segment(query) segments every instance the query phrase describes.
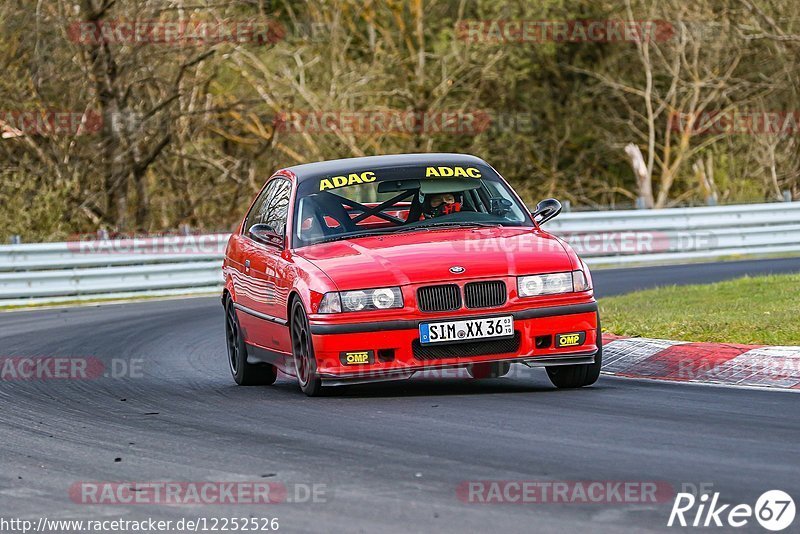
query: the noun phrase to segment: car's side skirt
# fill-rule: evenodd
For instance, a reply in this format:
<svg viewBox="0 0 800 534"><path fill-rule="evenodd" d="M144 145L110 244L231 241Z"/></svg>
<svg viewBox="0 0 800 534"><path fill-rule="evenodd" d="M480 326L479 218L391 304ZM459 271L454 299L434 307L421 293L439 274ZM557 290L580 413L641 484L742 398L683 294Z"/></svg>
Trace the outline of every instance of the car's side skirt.
<svg viewBox="0 0 800 534"><path fill-rule="evenodd" d="M242 312L257 318L263 320L267 321L284 326L288 326L288 320L283 319L266 314L262 313L234 302L235 309Z"/></svg>
<svg viewBox="0 0 800 534"><path fill-rule="evenodd" d="M269 349L248 343L246 343L247 353L247 360L249 364L262 363L268 363L276 366L284 370L292 360L292 356L291 354Z"/></svg>

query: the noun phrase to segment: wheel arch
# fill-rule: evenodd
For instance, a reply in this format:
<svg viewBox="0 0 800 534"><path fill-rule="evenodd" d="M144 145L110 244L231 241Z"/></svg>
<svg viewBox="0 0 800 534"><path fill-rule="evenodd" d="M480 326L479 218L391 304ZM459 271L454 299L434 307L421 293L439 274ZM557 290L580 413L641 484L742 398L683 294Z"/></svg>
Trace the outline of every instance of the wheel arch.
<svg viewBox="0 0 800 534"><path fill-rule="evenodd" d="M287 302L287 323L291 328L292 314L292 309L294 305L295 301L300 300L305 308L306 304L303 300L300 294L297 290L292 290L289 295Z"/></svg>
<svg viewBox="0 0 800 534"><path fill-rule="evenodd" d="M232 278L229 273L226 273L225 279L225 283L222 290L221 299L223 306L226 306L229 299L230 300L236 303L236 296L234 283Z"/></svg>

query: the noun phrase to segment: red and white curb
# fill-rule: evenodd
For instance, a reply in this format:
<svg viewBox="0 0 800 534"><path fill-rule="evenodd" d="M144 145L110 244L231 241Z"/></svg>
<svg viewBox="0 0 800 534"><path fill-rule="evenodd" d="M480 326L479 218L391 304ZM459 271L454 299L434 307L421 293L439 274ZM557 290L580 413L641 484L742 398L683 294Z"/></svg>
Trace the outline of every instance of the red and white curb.
<svg viewBox="0 0 800 534"><path fill-rule="evenodd" d="M761 346L715 343L698 343L642 338L623 338L604 333L603 360L603 372L619 376L688 382L720 384L735 386L768 387L790 389L800 389L800 346Z"/></svg>

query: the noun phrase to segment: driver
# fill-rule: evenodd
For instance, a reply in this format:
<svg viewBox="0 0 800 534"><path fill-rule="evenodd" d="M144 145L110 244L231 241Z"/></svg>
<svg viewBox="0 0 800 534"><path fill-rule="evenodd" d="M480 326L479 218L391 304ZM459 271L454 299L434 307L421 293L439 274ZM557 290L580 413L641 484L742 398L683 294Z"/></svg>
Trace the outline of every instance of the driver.
<svg viewBox="0 0 800 534"><path fill-rule="evenodd" d="M434 218L462 211L463 201L462 193L458 192L434 194L426 197L423 209L423 217L426 219Z"/></svg>

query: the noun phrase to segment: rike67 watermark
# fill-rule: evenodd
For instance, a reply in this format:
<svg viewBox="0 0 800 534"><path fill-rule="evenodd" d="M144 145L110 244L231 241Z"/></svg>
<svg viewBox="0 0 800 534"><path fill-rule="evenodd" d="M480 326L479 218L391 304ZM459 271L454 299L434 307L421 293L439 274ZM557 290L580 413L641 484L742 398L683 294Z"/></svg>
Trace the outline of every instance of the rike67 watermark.
<svg viewBox="0 0 800 534"><path fill-rule="evenodd" d="M749 525L753 517L763 528L775 532L785 530L793 523L796 512L795 503L789 494L781 490L768 490L758 498L753 506L749 504L721 504L719 491L712 494L704 493L697 498L693 493L677 493L668 521L667 526L717 527L740 528Z"/></svg>

